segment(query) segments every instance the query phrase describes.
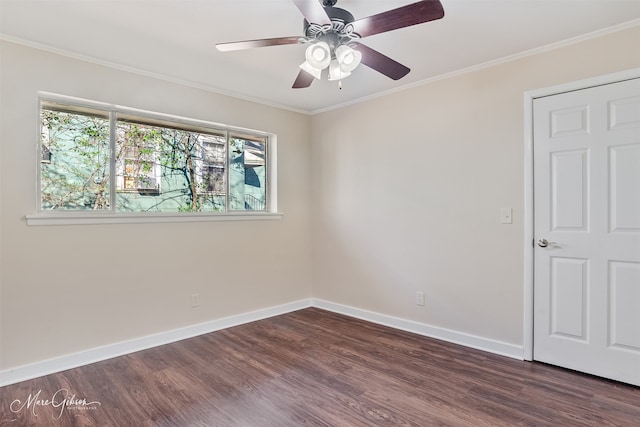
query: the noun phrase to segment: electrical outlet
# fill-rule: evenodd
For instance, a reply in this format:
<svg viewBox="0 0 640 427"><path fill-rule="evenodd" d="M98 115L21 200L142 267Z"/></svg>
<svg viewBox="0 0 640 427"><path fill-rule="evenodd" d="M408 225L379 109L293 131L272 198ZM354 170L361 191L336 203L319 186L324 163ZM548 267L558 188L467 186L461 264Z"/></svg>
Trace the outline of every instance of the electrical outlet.
<svg viewBox="0 0 640 427"><path fill-rule="evenodd" d="M425 293L422 291L417 291L416 294L416 305L420 306L424 306L425 304Z"/></svg>
<svg viewBox="0 0 640 427"><path fill-rule="evenodd" d="M197 293L195 293L191 295L191 304L192 308L198 307L200 305L199 298L199 294Z"/></svg>

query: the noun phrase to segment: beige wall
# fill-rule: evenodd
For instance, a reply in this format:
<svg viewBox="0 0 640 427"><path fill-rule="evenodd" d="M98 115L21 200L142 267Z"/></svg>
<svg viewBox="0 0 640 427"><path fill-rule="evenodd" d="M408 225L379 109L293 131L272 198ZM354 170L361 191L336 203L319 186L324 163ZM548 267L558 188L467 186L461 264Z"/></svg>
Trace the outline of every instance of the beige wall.
<svg viewBox="0 0 640 427"><path fill-rule="evenodd" d="M311 297L522 346L523 288L523 216L524 180L523 95L525 91L637 67L640 29L636 28L440 81L311 117L79 61L6 42L1 45L0 152L0 371L121 341ZM26 226L23 215L35 213L35 145L37 141L37 91L46 91L276 133L278 137L279 207L285 218L276 221L78 226ZM499 224L499 208L514 208L514 224ZM414 304L416 290L426 291L426 307ZM200 293L201 308L190 308L190 294ZM194 248L174 257L177 244Z"/></svg>
<svg viewBox="0 0 640 427"><path fill-rule="evenodd" d="M310 218L310 117L88 63L10 43L1 43L1 115L0 120L1 258L0 371L6 369L117 342L311 297ZM279 210L285 214L281 220L195 223L87 225L67 226L26 226L24 215L36 213L36 193L37 91L46 91L132 107L276 133L278 137ZM192 310L190 296L199 292L201 307Z"/></svg>
<svg viewBox="0 0 640 427"><path fill-rule="evenodd" d="M314 116L312 124L314 297L370 311L516 345L523 345L524 203L524 92L640 66L640 28L635 28L424 85L370 101ZM500 224L499 215L501 207L513 207L513 225ZM415 291L426 291L426 306L415 306Z"/></svg>

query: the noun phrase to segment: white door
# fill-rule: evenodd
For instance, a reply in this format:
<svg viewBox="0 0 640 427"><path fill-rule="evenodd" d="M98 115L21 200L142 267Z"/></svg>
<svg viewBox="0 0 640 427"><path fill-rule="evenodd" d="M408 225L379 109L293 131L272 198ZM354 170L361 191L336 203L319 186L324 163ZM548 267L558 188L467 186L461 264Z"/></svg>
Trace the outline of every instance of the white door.
<svg viewBox="0 0 640 427"><path fill-rule="evenodd" d="M540 361L640 386L640 78L536 99L534 106L534 359Z"/></svg>

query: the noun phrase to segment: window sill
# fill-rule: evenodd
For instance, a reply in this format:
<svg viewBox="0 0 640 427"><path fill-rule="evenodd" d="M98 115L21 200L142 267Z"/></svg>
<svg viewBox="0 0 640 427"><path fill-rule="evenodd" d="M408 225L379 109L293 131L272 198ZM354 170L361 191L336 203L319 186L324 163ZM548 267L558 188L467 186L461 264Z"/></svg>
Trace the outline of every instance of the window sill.
<svg viewBox="0 0 640 427"><path fill-rule="evenodd" d="M283 213L259 212L210 213L133 213L129 214L115 213L97 213L93 214L81 213L68 213L57 212L53 213L44 213L33 215L25 215L27 225L34 226L69 225L123 224L142 223L178 223L201 222L234 221L277 220L283 218Z"/></svg>

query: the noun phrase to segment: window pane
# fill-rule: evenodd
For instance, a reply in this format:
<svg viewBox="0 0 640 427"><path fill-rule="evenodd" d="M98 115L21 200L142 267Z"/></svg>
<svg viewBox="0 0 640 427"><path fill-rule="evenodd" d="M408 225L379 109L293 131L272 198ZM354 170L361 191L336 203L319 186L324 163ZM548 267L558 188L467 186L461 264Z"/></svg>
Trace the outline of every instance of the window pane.
<svg viewBox="0 0 640 427"><path fill-rule="evenodd" d="M96 116L62 110L60 106L42 107L41 112L41 206L43 210L102 210L109 209L110 193L110 165L109 120L105 112L98 112Z"/></svg>
<svg viewBox="0 0 640 427"><path fill-rule="evenodd" d="M226 137L224 133L218 134L160 126L131 121L118 120L116 133L117 211L150 212L212 212L225 210L225 199Z"/></svg>
<svg viewBox="0 0 640 427"><path fill-rule="evenodd" d="M246 137L237 135L230 135L230 195L229 200L230 210L266 211L266 169L265 165L266 145L266 138L260 138L250 139Z"/></svg>
<svg viewBox="0 0 640 427"><path fill-rule="evenodd" d="M201 169L199 173L201 185L200 191L202 197L217 197L222 205L225 203L226 187L226 137L222 136L204 135L200 135L198 151L201 153Z"/></svg>

